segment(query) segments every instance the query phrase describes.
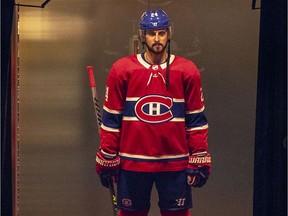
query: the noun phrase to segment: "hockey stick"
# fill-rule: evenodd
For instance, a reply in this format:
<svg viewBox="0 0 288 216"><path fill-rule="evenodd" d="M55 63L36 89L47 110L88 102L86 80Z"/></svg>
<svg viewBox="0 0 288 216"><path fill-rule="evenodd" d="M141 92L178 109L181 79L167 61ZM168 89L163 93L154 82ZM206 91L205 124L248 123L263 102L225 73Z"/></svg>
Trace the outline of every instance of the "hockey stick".
<svg viewBox="0 0 288 216"><path fill-rule="evenodd" d="M91 89L92 96L95 113L98 127L98 131L100 135L100 128L102 123L102 119L101 114L99 100L98 98L96 84L94 76L94 71L93 66L87 66L88 76ZM112 204L114 216L118 216L119 214L119 210L117 207L117 199L116 195L117 191L117 186L112 176L109 180L109 189L112 202Z"/></svg>

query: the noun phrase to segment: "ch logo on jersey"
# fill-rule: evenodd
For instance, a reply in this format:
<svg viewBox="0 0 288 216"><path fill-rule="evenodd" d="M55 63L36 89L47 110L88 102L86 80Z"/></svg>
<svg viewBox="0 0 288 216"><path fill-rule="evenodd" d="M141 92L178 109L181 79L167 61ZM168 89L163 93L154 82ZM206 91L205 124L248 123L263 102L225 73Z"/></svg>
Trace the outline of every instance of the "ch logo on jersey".
<svg viewBox="0 0 288 216"><path fill-rule="evenodd" d="M173 118L173 115L171 110L173 103L173 102L172 98L164 96L158 95L149 95L139 99L136 104L134 109L137 117L140 120L147 123L162 123L168 121Z"/></svg>
<svg viewBox="0 0 288 216"><path fill-rule="evenodd" d="M129 198L126 198L122 199L122 204L127 207L132 206L132 200L128 199Z"/></svg>

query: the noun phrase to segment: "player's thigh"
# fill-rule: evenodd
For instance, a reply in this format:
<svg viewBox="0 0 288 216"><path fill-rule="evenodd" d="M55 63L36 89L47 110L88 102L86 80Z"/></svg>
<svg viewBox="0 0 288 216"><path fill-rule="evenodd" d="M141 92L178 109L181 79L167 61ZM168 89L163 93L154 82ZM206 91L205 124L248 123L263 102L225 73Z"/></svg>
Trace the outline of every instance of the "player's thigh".
<svg viewBox="0 0 288 216"><path fill-rule="evenodd" d="M121 170L119 176L118 184L117 201L118 208L129 211L142 210L146 210L150 208L150 201L151 193L153 185L153 177L151 173L137 172Z"/></svg>
<svg viewBox="0 0 288 216"><path fill-rule="evenodd" d="M191 208L192 206L192 198L191 187L187 182L187 176L186 171L181 171L179 172L163 172L159 174L157 174L157 179L156 177L155 183L159 196L159 202L158 204L161 210L175 211L179 210L179 211Z"/></svg>

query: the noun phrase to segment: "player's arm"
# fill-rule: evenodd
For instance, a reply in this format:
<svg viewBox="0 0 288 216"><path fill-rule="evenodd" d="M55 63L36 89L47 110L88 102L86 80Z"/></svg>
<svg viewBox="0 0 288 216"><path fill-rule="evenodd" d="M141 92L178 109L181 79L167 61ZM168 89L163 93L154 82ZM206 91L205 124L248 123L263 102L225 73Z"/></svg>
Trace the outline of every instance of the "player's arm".
<svg viewBox="0 0 288 216"><path fill-rule="evenodd" d="M102 124L100 130L100 144L99 151L96 152L96 171L100 176L102 185L108 188L110 176L114 176L118 175L118 171L120 166L120 158L118 154L119 150L119 145L121 133L121 127L123 108L125 98L122 84L121 79L118 75L116 70L112 67L108 76L106 83L106 90L103 107L102 116Z"/></svg>
<svg viewBox="0 0 288 216"><path fill-rule="evenodd" d="M100 131L101 150L102 150L108 153L117 155L119 150L119 146L121 131L122 124L123 110L124 105L126 96L126 88L123 83L122 73L120 73L112 66L106 82L106 89L105 93L103 109L102 113L103 117L102 118L102 123Z"/></svg>
<svg viewBox="0 0 288 216"><path fill-rule="evenodd" d="M200 187L205 184L210 174L211 160L211 156L208 152L208 122L204 112L205 108L204 99L201 82L200 75L196 67L194 72L191 76L187 76L187 79L185 83L185 90L186 112L185 116L186 130L187 143L190 155L187 169L188 177L188 183L196 187Z"/></svg>

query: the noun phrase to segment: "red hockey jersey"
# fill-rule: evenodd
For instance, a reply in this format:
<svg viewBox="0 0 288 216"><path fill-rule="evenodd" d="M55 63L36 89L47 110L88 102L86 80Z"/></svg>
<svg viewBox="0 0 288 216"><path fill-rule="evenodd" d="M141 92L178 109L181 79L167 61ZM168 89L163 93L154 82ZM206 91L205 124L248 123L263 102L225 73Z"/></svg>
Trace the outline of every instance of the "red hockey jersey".
<svg viewBox="0 0 288 216"><path fill-rule="evenodd" d="M167 90L166 85L166 63L158 65L151 65L144 61L141 54L129 56L120 59L114 63L107 78L106 89L103 111L103 123L100 131L101 149L110 154L120 155L121 159L121 168L127 170L145 172L176 171L186 170L188 162L188 156L193 153L207 151L208 146L207 139L208 124L204 112L204 101L199 71L193 62L189 60L175 55L171 55L169 70L169 86Z"/></svg>

